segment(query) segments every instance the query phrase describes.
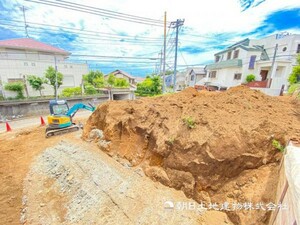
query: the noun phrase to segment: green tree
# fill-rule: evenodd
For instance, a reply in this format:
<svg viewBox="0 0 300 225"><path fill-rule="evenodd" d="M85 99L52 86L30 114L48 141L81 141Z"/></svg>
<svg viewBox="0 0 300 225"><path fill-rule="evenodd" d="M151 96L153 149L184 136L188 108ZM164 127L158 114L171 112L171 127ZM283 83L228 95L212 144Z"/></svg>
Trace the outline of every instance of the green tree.
<svg viewBox="0 0 300 225"><path fill-rule="evenodd" d="M44 88L43 84L46 84L47 82L47 80L45 78L36 76L35 75L31 75L27 77L27 80L32 88L35 90L40 92L40 96L42 96L42 92L41 92Z"/></svg>
<svg viewBox="0 0 300 225"><path fill-rule="evenodd" d="M254 81L255 81L255 75L253 74L249 74L248 76L247 74L246 80L248 83Z"/></svg>
<svg viewBox="0 0 300 225"><path fill-rule="evenodd" d="M85 93L89 95L93 95L97 93L97 91L93 85L89 84L88 84L86 85L85 86Z"/></svg>
<svg viewBox="0 0 300 225"><path fill-rule="evenodd" d="M297 65L293 67L292 73L290 75L288 79L288 80L291 85L300 82L300 54L298 54L297 59Z"/></svg>
<svg viewBox="0 0 300 225"><path fill-rule="evenodd" d="M46 71L45 74L45 76L48 80L51 86L53 86L54 90L54 93L55 97L57 93L56 86L56 75L57 77L57 88L58 88L62 85L63 81L63 74L59 72L56 72L54 68L51 66L49 66Z"/></svg>
<svg viewBox="0 0 300 225"><path fill-rule="evenodd" d="M137 85L137 89L136 93L139 95L144 96L152 96L157 95L162 93L162 82L161 77L156 75L151 75L153 76L147 76L145 80Z"/></svg>
<svg viewBox="0 0 300 225"><path fill-rule="evenodd" d="M23 99L24 97L23 93L24 87L24 83L22 82L13 82L5 84L4 88L5 90L17 92L17 94L16 98L19 99Z"/></svg>
<svg viewBox="0 0 300 225"><path fill-rule="evenodd" d="M124 87L122 88L128 87L130 86L128 81L124 78L115 78L113 86L116 87Z"/></svg>
<svg viewBox="0 0 300 225"><path fill-rule="evenodd" d="M109 74L107 81L107 82L111 87L114 86L115 81L116 77L112 74Z"/></svg>
<svg viewBox="0 0 300 225"><path fill-rule="evenodd" d="M95 71L91 71L87 74L83 76L83 79L86 85L87 83L91 85L92 85L97 88L100 88L105 86L105 82L103 73L97 70Z"/></svg>

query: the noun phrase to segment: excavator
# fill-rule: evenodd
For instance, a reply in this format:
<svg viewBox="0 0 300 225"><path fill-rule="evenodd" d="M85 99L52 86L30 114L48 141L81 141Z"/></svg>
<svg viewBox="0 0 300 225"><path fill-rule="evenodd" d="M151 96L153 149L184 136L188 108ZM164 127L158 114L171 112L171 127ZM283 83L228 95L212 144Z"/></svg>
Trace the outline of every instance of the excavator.
<svg viewBox="0 0 300 225"><path fill-rule="evenodd" d="M48 125L46 129L46 137L50 137L52 136L79 130L80 126L76 125L72 120L75 115L79 109L85 109L93 112L96 108L91 105L92 104L86 105L82 103L78 103L69 108L68 104L66 100L50 100L49 105L50 110L50 114L47 118L48 122Z"/></svg>

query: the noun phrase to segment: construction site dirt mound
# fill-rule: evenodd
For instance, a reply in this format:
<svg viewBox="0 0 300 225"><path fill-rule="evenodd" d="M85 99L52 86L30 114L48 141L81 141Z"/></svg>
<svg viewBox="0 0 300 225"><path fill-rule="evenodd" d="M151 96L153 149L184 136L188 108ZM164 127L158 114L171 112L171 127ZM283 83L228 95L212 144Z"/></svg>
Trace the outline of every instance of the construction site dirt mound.
<svg viewBox="0 0 300 225"><path fill-rule="evenodd" d="M129 160L133 166L141 166L149 177L167 186L183 191L187 196L200 202L221 204L225 202L242 204L246 202L257 203L265 203L274 202L277 183L278 167L282 154L272 144L274 139L283 145L291 138L300 136L300 127L299 104L290 98L270 97L256 90L252 90L240 85L225 92L211 92L203 91L199 92L192 88L187 89L179 93L139 99L132 101L111 101L100 105L88 120L84 130L83 137L87 139L91 130L96 128L103 131L104 136L99 142L99 147L110 155L116 154ZM267 224L271 212L266 210L232 210L226 212L233 224Z"/></svg>

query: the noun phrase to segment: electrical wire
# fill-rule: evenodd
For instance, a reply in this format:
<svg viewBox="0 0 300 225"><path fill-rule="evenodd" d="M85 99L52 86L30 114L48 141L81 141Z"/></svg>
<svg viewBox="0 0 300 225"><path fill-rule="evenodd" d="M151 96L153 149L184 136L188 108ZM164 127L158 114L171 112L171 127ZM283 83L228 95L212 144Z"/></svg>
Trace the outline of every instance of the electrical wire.
<svg viewBox="0 0 300 225"><path fill-rule="evenodd" d="M102 9L87 6L69 2L64 1L60 1L60 3L53 2L45 0L41 1L35 0L26 0L24 1L35 3L42 4L50 6L53 6L66 9L82 12L95 15L102 16L108 18L115 19L123 21L132 22L147 25L163 27L163 21L158 21L151 19L141 17L133 16L122 16L119 12L109 13L111 12L106 12Z"/></svg>

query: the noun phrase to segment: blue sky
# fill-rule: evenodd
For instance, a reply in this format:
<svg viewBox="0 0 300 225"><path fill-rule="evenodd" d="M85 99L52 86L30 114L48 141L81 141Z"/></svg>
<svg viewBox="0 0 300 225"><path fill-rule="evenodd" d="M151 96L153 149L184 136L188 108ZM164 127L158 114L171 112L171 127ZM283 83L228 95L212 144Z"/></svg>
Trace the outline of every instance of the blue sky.
<svg viewBox="0 0 300 225"><path fill-rule="evenodd" d="M90 69L98 69L105 73L118 69L124 70L136 76L144 76L159 69L160 54L163 42L163 27L134 23L47 5L20 0L0 0L0 40L25 37L23 17L21 6L26 6L26 17L29 25L28 30L30 37L38 40L64 49L72 53L70 60L77 62L88 62ZM188 65L204 65L212 61L215 53L244 38L259 38L285 31L293 33L300 33L300 0L210 0L201 1L197 6L193 0L182 1L176 0L171 1L161 0L144 1L136 0L112 0L108 1L102 0L76 0L72 2L104 9L120 13L124 13L159 20L163 20L164 11L167 11L167 20L185 19L184 25L180 30L179 34L178 69L184 69ZM167 61L167 69L173 69L174 57L174 29L168 28ZM116 56L129 57L133 58L116 59ZM90 57L86 55L94 55L105 57Z"/></svg>

